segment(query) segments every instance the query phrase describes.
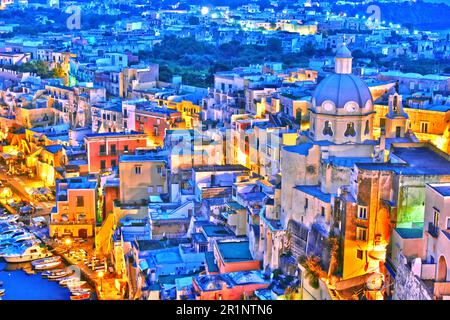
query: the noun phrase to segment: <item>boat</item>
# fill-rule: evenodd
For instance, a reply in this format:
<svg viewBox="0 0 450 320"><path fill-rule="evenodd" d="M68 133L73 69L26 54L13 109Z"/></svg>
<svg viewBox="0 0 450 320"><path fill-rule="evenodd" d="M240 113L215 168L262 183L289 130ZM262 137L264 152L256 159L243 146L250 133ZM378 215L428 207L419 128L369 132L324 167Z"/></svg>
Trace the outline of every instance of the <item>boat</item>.
<svg viewBox="0 0 450 320"><path fill-rule="evenodd" d="M59 284L63 286L65 286L69 283L73 282L74 281L79 281L80 279L79 277L75 276L69 276L64 278L63 278L59 280Z"/></svg>
<svg viewBox="0 0 450 320"><path fill-rule="evenodd" d="M34 268L37 270L45 270L52 269L58 267L61 263L61 261L50 261L52 262L43 263L35 265Z"/></svg>
<svg viewBox="0 0 450 320"><path fill-rule="evenodd" d="M83 293L79 292L81 293L72 293L70 297L71 300L86 300L90 298L90 293Z"/></svg>
<svg viewBox="0 0 450 320"><path fill-rule="evenodd" d="M83 285L87 283L85 282L87 281L76 280L72 281L66 282L67 287L71 290L74 289L79 288Z"/></svg>
<svg viewBox="0 0 450 320"><path fill-rule="evenodd" d="M34 267L38 265L43 264L59 261L61 261L61 257L59 256L54 256L50 257L38 260L31 262L32 266Z"/></svg>
<svg viewBox="0 0 450 320"><path fill-rule="evenodd" d="M53 254L46 249L48 248L42 247L39 245L35 244L19 252L10 252L3 255L4 260L9 263L27 262L44 258L52 256Z"/></svg>
<svg viewBox="0 0 450 320"><path fill-rule="evenodd" d="M55 272L48 275L47 276L48 279L53 280L62 279L60 278L66 277L74 273L74 271L72 270L68 270L64 269L61 271Z"/></svg>
<svg viewBox="0 0 450 320"><path fill-rule="evenodd" d="M0 296L3 296L5 293L5 289L0 289Z"/></svg>
<svg viewBox="0 0 450 320"><path fill-rule="evenodd" d="M5 247L10 245L14 243L18 243L23 242L30 240L34 240L35 238L36 237L32 234L27 232L23 233L19 233L12 236L11 237L11 238L3 240L0 241L0 246Z"/></svg>

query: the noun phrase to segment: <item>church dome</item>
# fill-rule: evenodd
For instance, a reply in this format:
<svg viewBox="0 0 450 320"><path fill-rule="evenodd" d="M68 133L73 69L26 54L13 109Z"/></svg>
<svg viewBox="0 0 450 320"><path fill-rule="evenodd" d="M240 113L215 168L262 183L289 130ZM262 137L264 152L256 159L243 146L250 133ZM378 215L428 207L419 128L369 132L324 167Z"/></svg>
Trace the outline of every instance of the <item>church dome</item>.
<svg viewBox="0 0 450 320"><path fill-rule="evenodd" d="M348 102L354 102L358 104L359 108L365 108L367 101L372 100L371 93L366 83L358 77L351 74L332 74L321 81L314 91L313 96L315 102L315 106L321 106L323 102L328 100L333 102L337 108L344 108Z"/></svg>

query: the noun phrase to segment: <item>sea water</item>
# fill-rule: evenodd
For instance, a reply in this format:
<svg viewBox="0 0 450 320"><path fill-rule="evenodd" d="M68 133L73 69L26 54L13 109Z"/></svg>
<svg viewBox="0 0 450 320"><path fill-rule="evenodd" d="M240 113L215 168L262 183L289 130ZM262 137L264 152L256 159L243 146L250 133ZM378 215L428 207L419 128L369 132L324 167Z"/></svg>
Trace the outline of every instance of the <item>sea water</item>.
<svg viewBox="0 0 450 320"><path fill-rule="evenodd" d="M8 264L3 261L0 261L0 282L4 283L0 288L6 290L4 296L0 297L3 300L70 300L70 291L65 287L59 285L58 281L51 281L42 277L40 273L29 275L24 272L19 264Z"/></svg>

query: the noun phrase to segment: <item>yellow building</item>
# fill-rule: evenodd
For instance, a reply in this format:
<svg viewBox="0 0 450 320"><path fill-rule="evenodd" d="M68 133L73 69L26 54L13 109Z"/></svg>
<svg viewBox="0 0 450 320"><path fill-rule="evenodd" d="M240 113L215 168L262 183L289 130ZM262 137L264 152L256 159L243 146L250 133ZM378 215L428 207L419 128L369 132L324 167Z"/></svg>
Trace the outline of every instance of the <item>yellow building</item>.
<svg viewBox="0 0 450 320"><path fill-rule="evenodd" d="M56 188L56 207L53 208L49 228L50 237L70 236L83 238L95 236L95 227L97 219L98 203L97 182L90 180L86 177L78 177L58 180Z"/></svg>
<svg viewBox="0 0 450 320"><path fill-rule="evenodd" d="M120 157L119 164L120 186L120 200L122 204L140 204L148 201L149 196L168 193L167 171L166 159L160 156L149 154L145 155L124 155Z"/></svg>
<svg viewBox="0 0 450 320"><path fill-rule="evenodd" d="M429 141L441 150L447 153L450 153L450 147L449 143L450 135L450 106L446 105L435 105L417 106L411 107L404 104L403 109L408 116L406 127L407 130L411 130L420 141ZM386 115L389 110L389 104L380 103L374 105L376 113L374 121L374 134L375 138L379 138L382 128L385 129L386 119Z"/></svg>

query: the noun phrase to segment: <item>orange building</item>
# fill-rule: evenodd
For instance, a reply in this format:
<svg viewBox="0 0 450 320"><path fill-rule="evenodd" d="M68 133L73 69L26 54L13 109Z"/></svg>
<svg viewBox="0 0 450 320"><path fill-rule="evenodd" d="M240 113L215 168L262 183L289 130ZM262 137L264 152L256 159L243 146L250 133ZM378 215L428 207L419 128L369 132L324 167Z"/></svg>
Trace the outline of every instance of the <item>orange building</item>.
<svg viewBox="0 0 450 320"><path fill-rule="evenodd" d="M68 236L85 238L94 236L95 227L97 219L98 202L97 183L95 180L90 180L86 177L77 177L65 179L57 180L56 189L56 207L52 208L50 226L50 237L55 237Z"/></svg>
<svg viewBox="0 0 450 320"><path fill-rule="evenodd" d="M92 134L86 135L85 140L88 163L88 167L89 173L96 173L117 167L119 163L118 159L121 154L133 154L137 148L145 148L147 145L147 139L145 133L132 132L128 133L124 132L106 132L108 133Z"/></svg>

